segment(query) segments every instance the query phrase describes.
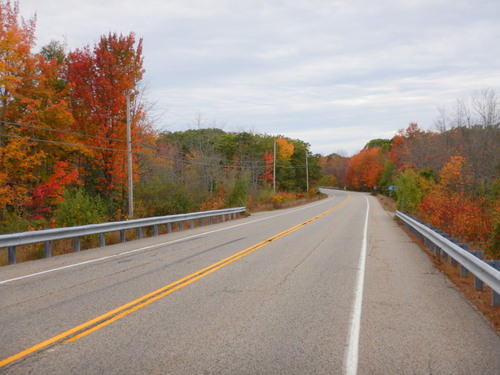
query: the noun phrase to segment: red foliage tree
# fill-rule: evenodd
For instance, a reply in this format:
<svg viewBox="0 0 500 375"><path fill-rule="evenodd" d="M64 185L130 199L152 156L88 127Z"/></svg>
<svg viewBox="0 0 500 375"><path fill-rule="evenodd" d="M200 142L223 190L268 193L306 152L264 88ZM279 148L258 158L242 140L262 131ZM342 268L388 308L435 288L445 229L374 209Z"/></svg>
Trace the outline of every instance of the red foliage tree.
<svg viewBox="0 0 500 375"><path fill-rule="evenodd" d="M264 155L265 167L265 171L262 175L262 180L272 184L273 181L273 168L274 160L273 153L269 152L270 151L265 151Z"/></svg>
<svg viewBox="0 0 500 375"><path fill-rule="evenodd" d="M68 162L59 161L55 163L54 172L46 182L36 187L33 192L32 200L26 205L32 213L32 219L50 219L50 214L52 213L52 209L63 201L63 193L67 186L78 183L78 170L73 169Z"/></svg>
<svg viewBox="0 0 500 375"><path fill-rule="evenodd" d="M68 79L71 85L72 109L75 118L74 131L95 137L87 137L82 140L85 144L94 147L93 157L87 160L84 172L96 189L112 200L123 199L127 179L126 128L126 97L128 93L134 98L135 90L143 76L142 38L136 43L135 35L132 33L127 36L112 34L102 37L92 51L88 46L70 53L68 68ZM145 111L139 100L133 101L132 126L133 152L136 153L150 130L145 121ZM134 164L134 171L138 167Z"/></svg>

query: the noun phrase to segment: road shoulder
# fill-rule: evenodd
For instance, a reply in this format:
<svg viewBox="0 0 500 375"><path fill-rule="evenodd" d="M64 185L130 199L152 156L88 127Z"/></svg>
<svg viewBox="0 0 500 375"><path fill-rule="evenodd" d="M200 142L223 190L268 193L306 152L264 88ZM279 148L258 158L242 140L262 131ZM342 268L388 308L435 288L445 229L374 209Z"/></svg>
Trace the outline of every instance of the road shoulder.
<svg viewBox="0 0 500 375"><path fill-rule="evenodd" d="M500 368L500 338L483 318L433 265L429 258L395 222L391 214L383 209L374 197L370 197L370 212L369 239L366 266L365 285L361 329L361 344L359 373L382 373L382 369L392 368L394 373L493 373Z"/></svg>

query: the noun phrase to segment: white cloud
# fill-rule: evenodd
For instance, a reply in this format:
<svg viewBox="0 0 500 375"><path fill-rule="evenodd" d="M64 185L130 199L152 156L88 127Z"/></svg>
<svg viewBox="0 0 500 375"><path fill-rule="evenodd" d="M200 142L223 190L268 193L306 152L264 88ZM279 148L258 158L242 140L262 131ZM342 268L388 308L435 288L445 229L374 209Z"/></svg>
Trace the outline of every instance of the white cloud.
<svg viewBox="0 0 500 375"><path fill-rule="evenodd" d="M496 0L419 0L411 1L389 0L311 0L307 1L283 0L176 0L108 1L86 0L20 0L22 15L38 14L37 36L41 45L65 35L70 49L91 44L110 31L128 34L131 30L144 39L144 54L150 100L158 103L158 112L166 112L158 126L183 129L198 112L213 121L226 124L226 130L247 128L270 134L278 133L308 141L315 152L330 153L342 148L351 154L363 147L368 137L382 138L413 121L430 128L437 114L436 108L468 95L474 90L489 87L500 88L500 53L497 46L500 35L500 3Z"/></svg>

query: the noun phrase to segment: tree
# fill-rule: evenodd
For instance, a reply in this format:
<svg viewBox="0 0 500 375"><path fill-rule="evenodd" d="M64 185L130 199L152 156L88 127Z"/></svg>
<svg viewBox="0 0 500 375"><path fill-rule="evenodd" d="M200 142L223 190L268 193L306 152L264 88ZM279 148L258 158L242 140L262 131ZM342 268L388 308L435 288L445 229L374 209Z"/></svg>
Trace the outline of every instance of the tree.
<svg viewBox="0 0 500 375"><path fill-rule="evenodd" d="M432 187L421 202L420 209L430 223L453 236L469 242L479 242L486 243L493 228L492 210L488 209L484 195L473 197L470 192L471 180L468 170L469 165L466 159L460 156L453 156L442 169L439 176L439 183Z"/></svg>
<svg viewBox="0 0 500 375"><path fill-rule="evenodd" d="M273 183L274 176L273 172L274 166L273 168L274 162L274 156L272 152L266 151L264 154L263 158L265 163L265 170L262 176L263 181L267 182L268 183Z"/></svg>
<svg viewBox="0 0 500 375"><path fill-rule="evenodd" d="M350 165L346 172L348 184L354 189L361 190L371 189L377 185L384 167L384 159L382 151L378 146L373 148L362 150L351 158Z"/></svg>
<svg viewBox="0 0 500 375"><path fill-rule="evenodd" d="M34 170L42 161L44 154L40 152L34 156L28 141L24 140L17 127L12 124L18 120L17 114L22 111L15 107L19 104L19 91L22 84L26 79L28 69L27 65L32 63L33 58L31 51L34 41L35 17L25 22L19 22L19 2L6 2L0 2L0 131L2 135L0 142L0 188L3 192L0 198L0 219L2 219L5 208L9 205L19 211L24 201L28 199L31 185L36 181Z"/></svg>
<svg viewBox="0 0 500 375"><path fill-rule="evenodd" d="M476 124L480 125L484 127L489 126L500 125L500 99L497 94L495 90L491 89L484 89L479 91L475 91L472 96L473 108L478 117Z"/></svg>
<svg viewBox="0 0 500 375"><path fill-rule="evenodd" d="M277 146L277 160L284 162L289 161L292 156L294 152L294 144L290 142L288 142L285 138L281 137L279 137L275 139Z"/></svg>
<svg viewBox="0 0 500 375"><path fill-rule="evenodd" d="M373 139L368 142L364 147L364 149L369 149L377 147L381 148L382 150L386 152L390 149L392 144L392 140L390 139Z"/></svg>
<svg viewBox="0 0 500 375"><path fill-rule="evenodd" d="M326 177L326 181L325 185L334 186L346 186L347 183L346 178L346 173L350 161L347 157L334 153L327 156L318 156L318 162L321 168L321 174Z"/></svg>
<svg viewBox="0 0 500 375"><path fill-rule="evenodd" d="M420 179L418 174L412 169L405 169L399 173L394 182L396 189L397 203L398 209L406 212L415 213L420 204L424 195L422 190L419 185Z"/></svg>
<svg viewBox="0 0 500 375"><path fill-rule="evenodd" d="M73 127L75 132L92 136L83 138L82 141L85 145L94 147L91 158L85 159L82 174L86 174L86 182L88 189L95 190L108 198L109 205L115 208L124 207L125 201L127 176L126 161L126 95L132 95L132 135L134 156L140 149L140 144L145 142L151 131L145 116L144 107L136 93L144 73L142 51L142 38L137 41L133 32L126 36L111 33L102 37L92 51L89 46L70 52L69 57L67 78L71 88L71 109L76 121ZM137 176L137 157L134 157L134 176Z"/></svg>
<svg viewBox="0 0 500 375"><path fill-rule="evenodd" d="M53 141L64 143L68 140L68 135L57 130L65 130L73 121L67 105L65 86L61 84L62 62L47 55L32 53L35 40L35 18L19 21L19 9L18 2L0 3L0 129L3 137L0 143L1 189L5 194L0 200L0 220L5 209L13 210L20 216L28 206L33 194L38 191L36 186L43 186L57 171L56 162L66 159L70 148L60 147L56 148L48 142Z"/></svg>

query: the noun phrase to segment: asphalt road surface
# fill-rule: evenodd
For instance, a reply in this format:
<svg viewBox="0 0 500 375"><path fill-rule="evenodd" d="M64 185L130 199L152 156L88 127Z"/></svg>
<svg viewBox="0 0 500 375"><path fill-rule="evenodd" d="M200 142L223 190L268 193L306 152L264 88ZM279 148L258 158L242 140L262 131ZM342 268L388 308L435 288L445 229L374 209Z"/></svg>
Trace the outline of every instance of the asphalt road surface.
<svg viewBox="0 0 500 375"><path fill-rule="evenodd" d="M500 338L480 315L432 265L429 259L405 234L370 195L330 190L328 199L297 208L254 214L246 218L142 240L0 268L0 374L389 374L500 374Z"/></svg>

